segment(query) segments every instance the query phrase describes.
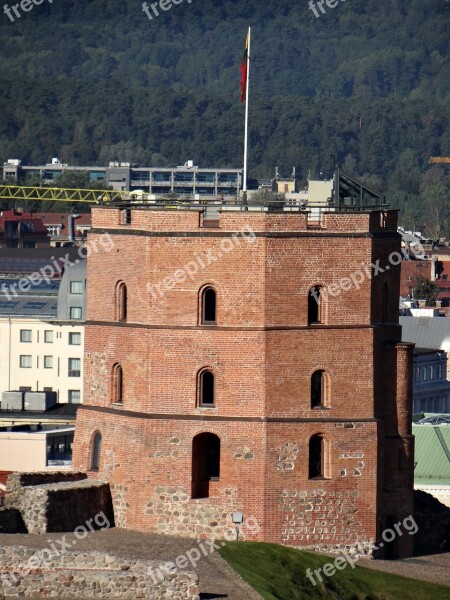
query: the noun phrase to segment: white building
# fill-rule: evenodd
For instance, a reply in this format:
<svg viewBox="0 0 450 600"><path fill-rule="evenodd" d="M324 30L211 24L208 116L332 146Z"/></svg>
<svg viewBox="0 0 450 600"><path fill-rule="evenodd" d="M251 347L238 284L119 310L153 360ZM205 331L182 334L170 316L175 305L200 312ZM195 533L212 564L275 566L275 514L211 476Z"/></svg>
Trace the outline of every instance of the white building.
<svg viewBox="0 0 450 600"><path fill-rule="evenodd" d="M72 460L72 448L74 433L74 427L37 431L16 431L0 432L0 470L27 472L54 470L71 470Z"/></svg>
<svg viewBox="0 0 450 600"><path fill-rule="evenodd" d="M38 284L29 286L22 284L21 288L28 291L21 292L17 281L25 282L25 276L19 280L12 278L0 280L0 334L0 393L6 391L56 391L58 403L82 403L82 397L85 301L85 260L79 260L76 264L66 269L61 280L43 280ZM8 408L2 405L2 410Z"/></svg>
<svg viewBox="0 0 450 600"><path fill-rule="evenodd" d="M58 403L82 403L82 373L84 338L84 325L80 323L69 323L25 317L0 317L0 392L16 390L29 391L56 391ZM2 405L2 409L8 408Z"/></svg>

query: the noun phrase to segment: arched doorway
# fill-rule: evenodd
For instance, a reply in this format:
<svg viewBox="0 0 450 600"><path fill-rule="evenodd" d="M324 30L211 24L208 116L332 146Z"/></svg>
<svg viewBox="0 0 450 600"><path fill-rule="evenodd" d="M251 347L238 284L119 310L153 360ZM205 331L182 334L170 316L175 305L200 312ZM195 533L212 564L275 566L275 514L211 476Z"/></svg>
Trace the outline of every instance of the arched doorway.
<svg viewBox="0 0 450 600"><path fill-rule="evenodd" d="M192 445L192 498L205 498L209 497L210 487L210 481L217 481L220 477L220 438L214 434L210 433L201 433L194 437Z"/></svg>

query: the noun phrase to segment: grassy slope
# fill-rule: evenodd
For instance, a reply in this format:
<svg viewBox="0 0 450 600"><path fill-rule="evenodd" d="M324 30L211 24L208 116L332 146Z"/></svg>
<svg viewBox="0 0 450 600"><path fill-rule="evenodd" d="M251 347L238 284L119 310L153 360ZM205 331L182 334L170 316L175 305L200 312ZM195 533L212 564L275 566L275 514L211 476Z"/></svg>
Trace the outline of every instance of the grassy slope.
<svg viewBox="0 0 450 600"><path fill-rule="evenodd" d="M349 565L332 577L323 577L324 583L314 587L305 574L307 568L314 570L335 559L272 544L245 542L230 542L219 552L243 578L251 585L267 600L315 600L322 599L345 600L426 600L449 600L450 591L448 587L405 578L360 567L353 569Z"/></svg>

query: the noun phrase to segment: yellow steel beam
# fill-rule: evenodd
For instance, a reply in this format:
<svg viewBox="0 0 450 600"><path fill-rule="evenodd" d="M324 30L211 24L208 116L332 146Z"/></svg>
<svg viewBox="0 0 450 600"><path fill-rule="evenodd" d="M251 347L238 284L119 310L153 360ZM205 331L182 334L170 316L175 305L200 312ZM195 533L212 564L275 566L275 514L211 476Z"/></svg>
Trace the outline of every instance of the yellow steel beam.
<svg viewBox="0 0 450 600"><path fill-rule="evenodd" d="M119 202L124 200L128 197L127 193L108 190L80 189L58 188L31 186L2 185L0 188L0 199L9 200L31 201L35 200L56 201L78 203L87 203L94 204Z"/></svg>
<svg viewBox="0 0 450 600"><path fill-rule="evenodd" d="M450 164L450 157L430 157L428 161L429 164Z"/></svg>

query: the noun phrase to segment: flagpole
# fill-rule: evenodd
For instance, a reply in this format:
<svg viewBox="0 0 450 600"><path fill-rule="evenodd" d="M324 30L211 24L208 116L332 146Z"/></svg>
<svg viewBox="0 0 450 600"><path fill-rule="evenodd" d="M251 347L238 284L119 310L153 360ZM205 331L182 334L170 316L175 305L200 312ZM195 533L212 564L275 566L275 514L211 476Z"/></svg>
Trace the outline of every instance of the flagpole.
<svg viewBox="0 0 450 600"><path fill-rule="evenodd" d="M247 186L247 172L248 150L248 125L249 91L249 84L250 64L250 60L251 52L250 54L251 44L251 28L249 25L248 34L248 41L247 64L246 93L245 121L244 148L244 159L243 182L243 191L245 195L244 200L246 200Z"/></svg>

